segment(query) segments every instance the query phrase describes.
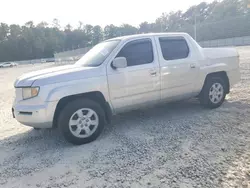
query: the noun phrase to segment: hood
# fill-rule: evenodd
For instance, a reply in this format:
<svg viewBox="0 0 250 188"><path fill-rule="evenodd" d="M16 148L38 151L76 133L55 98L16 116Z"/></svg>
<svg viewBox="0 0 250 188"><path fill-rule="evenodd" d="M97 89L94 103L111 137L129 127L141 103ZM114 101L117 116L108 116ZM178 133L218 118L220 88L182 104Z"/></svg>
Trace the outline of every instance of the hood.
<svg viewBox="0 0 250 188"><path fill-rule="evenodd" d="M41 86L51 84L70 81L80 79L92 77L99 76L101 71L98 71L98 67L83 67L80 65L64 65L66 66L61 66L42 70L28 73L21 76L16 80L14 86L17 87L29 87L33 85L37 86Z"/></svg>

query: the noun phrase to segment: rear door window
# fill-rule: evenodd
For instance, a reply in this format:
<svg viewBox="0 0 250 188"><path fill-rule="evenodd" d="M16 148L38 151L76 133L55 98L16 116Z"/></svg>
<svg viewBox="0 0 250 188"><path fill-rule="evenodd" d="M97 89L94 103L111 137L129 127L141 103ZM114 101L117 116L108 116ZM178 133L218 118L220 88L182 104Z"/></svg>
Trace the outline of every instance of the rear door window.
<svg viewBox="0 0 250 188"><path fill-rule="evenodd" d="M174 60L187 58L189 54L189 48L185 39L184 38L180 38L160 37L159 40L163 57L166 60Z"/></svg>

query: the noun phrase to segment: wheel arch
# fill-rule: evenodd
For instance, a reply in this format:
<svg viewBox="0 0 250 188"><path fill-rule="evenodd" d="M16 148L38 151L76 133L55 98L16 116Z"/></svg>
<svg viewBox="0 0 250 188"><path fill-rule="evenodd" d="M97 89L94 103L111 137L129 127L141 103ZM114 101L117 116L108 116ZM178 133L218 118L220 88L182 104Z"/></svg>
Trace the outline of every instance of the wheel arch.
<svg viewBox="0 0 250 188"><path fill-rule="evenodd" d="M93 91L91 92L90 92L78 94L66 96L60 99L56 107L56 108L53 119L53 128L56 128L58 123L58 119L59 115L65 106L70 102L74 100L82 98L86 98L94 101L100 104L103 109L105 113L105 119L107 123L110 123L111 121L112 112L110 104L106 101L104 95L99 91Z"/></svg>
<svg viewBox="0 0 250 188"><path fill-rule="evenodd" d="M230 86L229 79L227 75L226 71L220 71L216 72L213 72L206 75L205 80L203 84L203 87L201 91L201 93L208 79L215 77L217 77L221 78L225 81L226 87L226 93L227 95L230 91Z"/></svg>

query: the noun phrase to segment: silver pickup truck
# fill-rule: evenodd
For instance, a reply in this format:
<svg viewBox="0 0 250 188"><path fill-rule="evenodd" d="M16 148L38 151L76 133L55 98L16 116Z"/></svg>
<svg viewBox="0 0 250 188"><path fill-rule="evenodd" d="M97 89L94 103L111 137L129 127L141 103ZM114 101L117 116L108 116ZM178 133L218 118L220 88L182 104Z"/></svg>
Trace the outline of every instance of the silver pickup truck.
<svg viewBox="0 0 250 188"><path fill-rule="evenodd" d="M105 124L110 122L112 115L134 109L147 107L160 103L197 97L202 105L209 108L215 108L220 106L234 84L240 80L239 67L239 56L237 52L234 48L201 48L187 33L159 33L157 34L146 34L126 36L110 39L98 44L94 47L77 62L73 65L61 66L29 73L23 75L16 80L15 84L16 96L12 110L14 117L21 123L36 128L48 128L59 127L67 140L74 144L82 144L90 142L96 139L102 131Z"/></svg>

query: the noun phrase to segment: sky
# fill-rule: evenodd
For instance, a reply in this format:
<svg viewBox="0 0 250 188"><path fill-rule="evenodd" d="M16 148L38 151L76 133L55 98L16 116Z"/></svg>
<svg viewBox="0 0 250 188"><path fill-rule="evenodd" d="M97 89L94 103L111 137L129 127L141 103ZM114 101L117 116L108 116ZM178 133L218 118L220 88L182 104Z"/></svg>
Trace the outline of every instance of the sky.
<svg viewBox="0 0 250 188"><path fill-rule="evenodd" d="M99 25L103 27L109 24L119 25L126 23L137 26L144 21L152 22L164 12L167 12L181 10L186 11L190 6L198 4L203 1L210 2L214 0L1 0L0 22L3 22L9 24L19 24L21 25L31 20L36 24L42 21L52 23L53 18L57 18L62 26L64 26L69 23L76 28L80 20L84 24Z"/></svg>

